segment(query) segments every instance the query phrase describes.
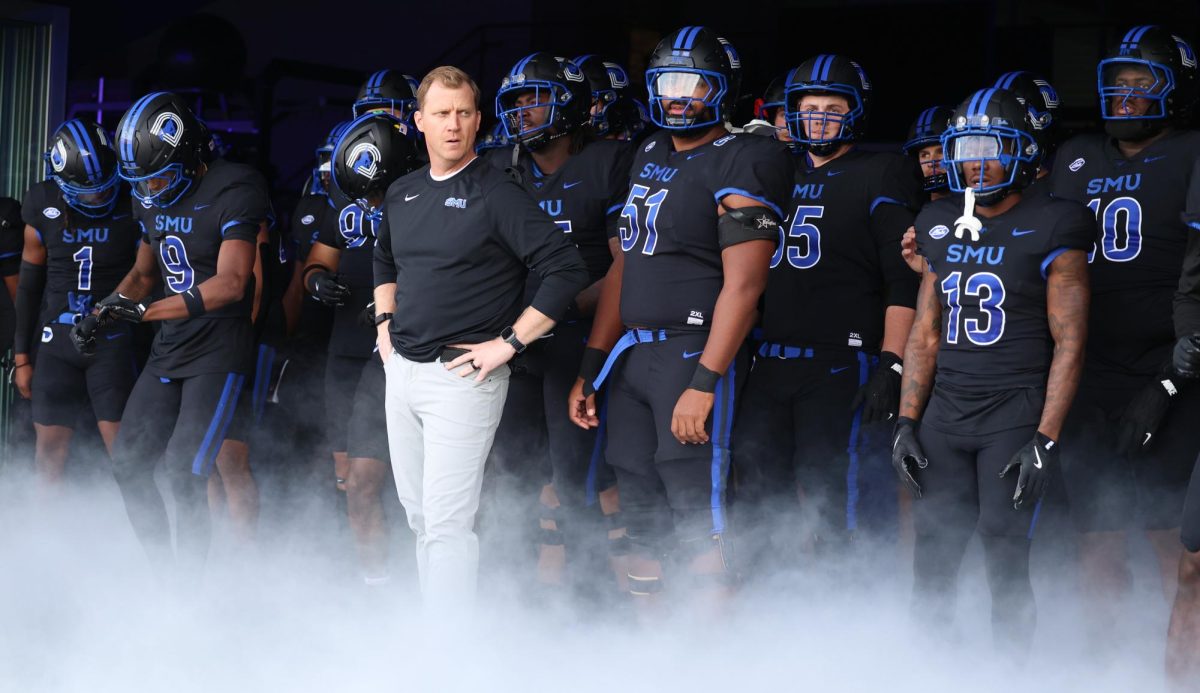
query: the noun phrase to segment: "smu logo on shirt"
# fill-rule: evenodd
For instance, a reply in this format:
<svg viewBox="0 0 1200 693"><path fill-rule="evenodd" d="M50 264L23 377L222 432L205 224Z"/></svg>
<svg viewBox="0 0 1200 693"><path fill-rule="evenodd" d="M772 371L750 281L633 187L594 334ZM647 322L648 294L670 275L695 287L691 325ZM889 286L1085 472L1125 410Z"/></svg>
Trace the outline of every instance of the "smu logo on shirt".
<svg viewBox="0 0 1200 693"><path fill-rule="evenodd" d="M823 193L824 184L814 184L811 183L802 185L798 184L794 186L793 197L797 197L803 199L819 199Z"/></svg>
<svg viewBox="0 0 1200 693"><path fill-rule="evenodd" d="M948 246L946 258L948 262L955 263L989 265L993 266L1002 264L1004 247L990 246L972 246L956 243Z"/></svg>
<svg viewBox="0 0 1200 693"><path fill-rule="evenodd" d="M444 204L447 207L462 209L467 208L467 200L464 198L447 197Z"/></svg>
<svg viewBox="0 0 1200 693"><path fill-rule="evenodd" d="M109 227L95 227L97 228L79 229L64 229L62 235L63 242L68 243L106 243L109 237Z"/></svg>
<svg viewBox="0 0 1200 693"><path fill-rule="evenodd" d="M155 215L155 230L166 233L173 232L183 234L190 234L192 231L192 225L193 221L191 217L178 217L167 215Z"/></svg>
<svg viewBox="0 0 1200 693"><path fill-rule="evenodd" d="M1089 180L1087 187L1087 193L1092 195L1110 192L1119 192L1136 190L1140 186L1141 178L1141 174L1131 174L1112 178L1097 178Z"/></svg>
<svg viewBox="0 0 1200 693"><path fill-rule="evenodd" d="M665 183L670 181L679 170L666 166L661 166L651 163L647 163L639 173L639 178L654 180Z"/></svg>
<svg viewBox="0 0 1200 693"><path fill-rule="evenodd" d="M552 216L559 216L562 212L562 199L556 199L554 200L545 200L539 201L539 207L549 215Z"/></svg>

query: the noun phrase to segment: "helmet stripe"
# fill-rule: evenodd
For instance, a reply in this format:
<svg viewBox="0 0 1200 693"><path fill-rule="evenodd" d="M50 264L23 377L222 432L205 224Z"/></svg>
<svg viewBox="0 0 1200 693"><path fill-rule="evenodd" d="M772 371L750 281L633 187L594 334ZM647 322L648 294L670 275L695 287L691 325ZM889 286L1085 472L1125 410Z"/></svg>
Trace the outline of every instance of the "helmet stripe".
<svg viewBox="0 0 1200 693"><path fill-rule="evenodd" d="M692 27L684 27L678 31L674 42L672 46L674 50L678 50L682 49L683 40L688 31L690 31Z"/></svg>
<svg viewBox="0 0 1200 693"><path fill-rule="evenodd" d="M1012 71L1001 75L993 86L997 88L1010 89L1013 83L1020 73L1017 71Z"/></svg>
<svg viewBox="0 0 1200 693"><path fill-rule="evenodd" d="M970 118L974 116L980 99L985 90L978 90L973 95L968 108L966 116Z"/></svg>
<svg viewBox="0 0 1200 693"><path fill-rule="evenodd" d="M522 72L528 63L536 54L530 54L517 63L514 67L511 73L510 72L511 76L515 76L522 73Z"/></svg>
<svg viewBox="0 0 1200 693"><path fill-rule="evenodd" d="M696 39L699 33L704 27L698 26L692 29L685 40L683 50L691 50Z"/></svg>
<svg viewBox="0 0 1200 693"><path fill-rule="evenodd" d="M133 146L133 137L136 130L136 125L141 113L152 99L167 92L153 92L143 97L135 103L128 115L121 137L121 148L123 156L126 160L132 160L134 157Z"/></svg>
<svg viewBox="0 0 1200 693"><path fill-rule="evenodd" d="M94 180L100 177L99 165L94 148L83 124L75 120L70 120L67 124L73 133L81 153L81 158L83 159L86 173L90 179Z"/></svg>
<svg viewBox="0 0 1200 693"><path fill-rule="evenodd" d="M814 61L809 80L814 82L818 81L820 72L821 65L826 56L824 55L818 55Z"/></svg>
<svg viewBox="0 0 1200 693"><path fill-rule="evenodd" d="M1148 25L1141 27L1131 41L1135 44L1141 40L1146 32L1155 27L1152 25Z"/></svg>
<svg viewBox="0 0 1200 693"><path fill-rule="evenodd" d="M822 70L821 77L821 81L828 81L829 77L829 72L835 61L836 56L830 55L826 56L826 60Z"/></svg>

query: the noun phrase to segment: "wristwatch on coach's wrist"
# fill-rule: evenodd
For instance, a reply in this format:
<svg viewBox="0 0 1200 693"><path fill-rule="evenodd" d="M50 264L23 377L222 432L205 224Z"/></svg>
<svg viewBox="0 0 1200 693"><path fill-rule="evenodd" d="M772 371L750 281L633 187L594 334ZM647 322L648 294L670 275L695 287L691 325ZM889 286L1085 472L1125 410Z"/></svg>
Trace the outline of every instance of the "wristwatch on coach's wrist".
<svg viewBox="0 0 1200 693"><path fill-rule="evenodd" d="M500 334L500 338L514 349L517 354L521 353L526 349L526 345L520 341L517 337L513 327L509 326L504 329Z"/></svg>
<svg viewBox="0 0 1200 693"><path fill-rule="evenodd" d="M376 315L374 321L374 325L377 326L393 318L393 313L389 312L385 312Z"/></svg>

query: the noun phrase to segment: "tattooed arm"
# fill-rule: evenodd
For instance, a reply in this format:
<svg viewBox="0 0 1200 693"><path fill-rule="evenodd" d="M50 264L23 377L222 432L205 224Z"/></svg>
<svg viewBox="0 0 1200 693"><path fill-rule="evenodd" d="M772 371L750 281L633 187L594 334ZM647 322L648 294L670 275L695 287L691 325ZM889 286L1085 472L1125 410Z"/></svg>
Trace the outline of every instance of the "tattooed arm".
<svg viewBox="0 0 1200 693"><path fill-rule="evenodd" d="M1085 252L1079 250L1071 250L1061 254L1050 266L1047 287L1047 312L1048 326L1055 343L1048 379L1044 406L1038 432L1054 440L1058 440L1064 420L1074 399L1083 368L1090 295L1088 268Z"/></svg>
<svg viewBox="0 0 1200 693"><path fill-rule="evenodd" d="M899 416L919 420L931 393L941 332L942 308L937 292L937 276L925 266L917 300L916 314L912 324L904 354L904 368Z"/></svg>

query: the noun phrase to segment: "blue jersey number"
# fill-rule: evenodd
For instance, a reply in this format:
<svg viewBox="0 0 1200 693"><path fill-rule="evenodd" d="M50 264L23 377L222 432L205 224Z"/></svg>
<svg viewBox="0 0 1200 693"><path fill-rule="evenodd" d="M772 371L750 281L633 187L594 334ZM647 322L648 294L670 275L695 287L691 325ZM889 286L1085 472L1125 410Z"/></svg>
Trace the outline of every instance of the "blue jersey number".
<svg viewBox="0 0 1200 693"><path fill-rule="evenodd" d="M1100 242L1100 250L1105 259L1114 262L1128 262L1134 260L1140 253L1142 238L1141 234L1142 212L1140 204L1137 199L1130 197L1116 197L1100 211L1100 197L1089 200L1088 205L1097 216L1101 224L1102 236ZM1089 256L1089 263L1094 259L1095 245Z"/></svg>
<svg viewBox="0 0 1200 693"><path fill-rule="evenodd" d="M367 235L363 228L365 216L362 209L355 205L347 205L339 215L339 230L345 241L346 248L357 248L363 246L367 241Z"/></svg>
<svg viewBox="0 0 1200 693"><path fill-rule="evenodd" d="M92 265L93 267L92 256L93 251L92 246L82 246L71 258L79 264L78 275L78 289L81 291L87 291L91 290Z"/></svg>
<svg viewBox="0 0 1200 693"><path fill-rule="evenodd" d="M620 230L621 247L624 252L630 252L636 245L642 232L639 209L644 205L637 204L644 201L646 238L641 252L646 255L653 255L656 247L658 234L656 223L659 211L670 190L662 189L650 195L648 187L636 183L631 189L628 199L620 214L626 222Z"/></svg>
<svg viewBox="0 0 1200 693"><path fill-rule="evenodd" d="M185 245L179 237L173 236L165 236L160 245L160 256L164 266L168 273L166 280L167 286L176 293L183 293L194 286L194 272L189 262Z"/></svg>
<svg viewBox="0 0 1200 693"><path fill-rule="evenodd" d="M792 217L792 222L785 238L782 225L779 231L779 244L771 261L771 268L778 266L786 255L788 264L797 269L808 269L819 263L821 252L821 241L820 230L815 224L809 223L809 219L819 219L823 217L824 206L798 206ZM805 240L802 244L787 246L787 237Z"/></svg>
<svg viewBox="0 0 1200 693"><path fill-rule="evenodd" d="M962 316L961 300L964 295L979 298L978 308L982 315L962 320L961 330L972 344L986 346L996 343L1003 335L1006 317L1002 307L1005 297L1005 290L1002 280L996 275L985 271L968 276L964 284L962 272L955 271L945 277L940 285L949 307L949 315L946 321L946 341L950 344L958 344L960 335L960 320Z"/></svg>

